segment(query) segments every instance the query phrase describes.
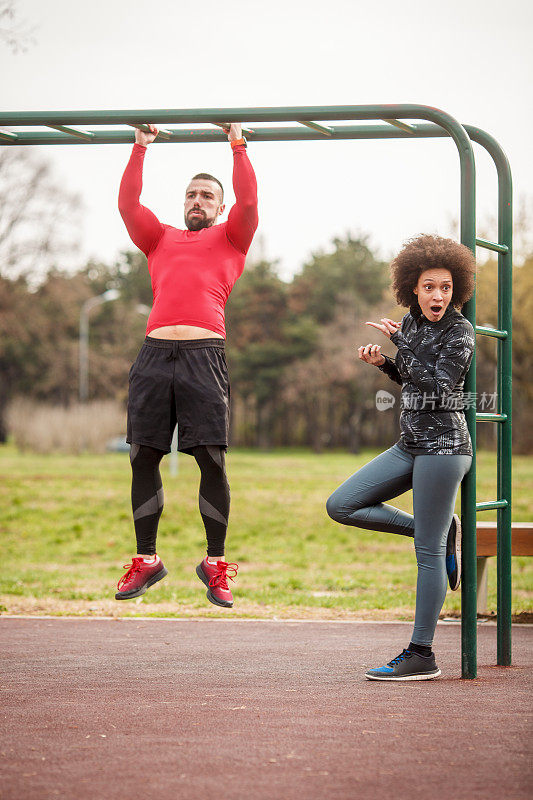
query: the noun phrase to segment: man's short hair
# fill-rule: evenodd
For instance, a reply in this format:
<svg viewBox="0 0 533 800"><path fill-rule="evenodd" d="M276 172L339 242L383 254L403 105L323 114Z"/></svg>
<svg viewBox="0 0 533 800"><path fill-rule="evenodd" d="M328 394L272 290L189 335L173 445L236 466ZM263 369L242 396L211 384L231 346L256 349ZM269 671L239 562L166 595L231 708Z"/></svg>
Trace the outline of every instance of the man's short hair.
<svg viewBox="0 0 533 800"><path fill-rule="evenodd" d="M192 181L197 179L202 180L209 180L214 182L218 184L221 190L222 198L222 202L224 198L224 190L222 185L220 181L215 177L209 174L205 173L200 173L193 176Z"/></svg>

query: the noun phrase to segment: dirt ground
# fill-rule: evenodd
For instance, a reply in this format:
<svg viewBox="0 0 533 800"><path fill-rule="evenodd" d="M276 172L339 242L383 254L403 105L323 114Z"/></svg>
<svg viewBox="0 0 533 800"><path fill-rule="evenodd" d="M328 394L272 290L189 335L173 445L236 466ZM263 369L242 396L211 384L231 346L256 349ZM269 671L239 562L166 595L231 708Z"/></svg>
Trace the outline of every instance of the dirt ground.
<svg viewBox="0 0 533 800"><path fill-rule="evenodd" d="M33 618L1 617L1 724L0 800L107 800L152 797L162 800L312 800L410 798L525 800L533 795L531 718L533 626L513 626L513 668L496 667L496 627L491 623L479 624L479 678L470 681L460 680L460 625L438 623L435 650L442 675L438 680L393 685L364 680L364 670L393 658L408 642L412 626L402 623L351 622Z"/></svg>

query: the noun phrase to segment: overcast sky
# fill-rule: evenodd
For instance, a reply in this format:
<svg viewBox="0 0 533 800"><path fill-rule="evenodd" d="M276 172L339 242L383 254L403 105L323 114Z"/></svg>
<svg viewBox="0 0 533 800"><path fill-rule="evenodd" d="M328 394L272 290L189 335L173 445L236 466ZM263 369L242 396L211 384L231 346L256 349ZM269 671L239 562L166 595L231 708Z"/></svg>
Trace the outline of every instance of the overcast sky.
<svg viewBox="0 0 533 800"><path fill-rule="evenodd" d="M440 107L461 121L490 131L507 151L513 173L516 198L533 196L533 168L531 156L532 4L526 0L430 0L363 2L352 0L277 0L244 2L163 0L151 3L135 0L18 0L18 16L34 28L35 44L17 55L0 45L1 110L132 109L400 103L416 103ZM259 180L261 229L267 257L279 260L281 274L288 279L316 249L327 249L333 237L366 232L381 256L389 258L408 237L424 231L449 235L458 216L459 178L457 150L450 139L295 143L251 143L248 150ZM39 155L52 160L60 184L81 195L85 206L81 256L113 261L121 249L131 246L116 207L117 188L131 148L127 145L38 148ZM182 196L189 177L198 171L209 171L222 179L231 203L231 155L227 144L152 145L145 161L143 202L164 222L182 227ZM483 224L497 213L495 169L486 153L475 145L478 180L478 218ZM496 238L495 229L482 231Z"/></svg>

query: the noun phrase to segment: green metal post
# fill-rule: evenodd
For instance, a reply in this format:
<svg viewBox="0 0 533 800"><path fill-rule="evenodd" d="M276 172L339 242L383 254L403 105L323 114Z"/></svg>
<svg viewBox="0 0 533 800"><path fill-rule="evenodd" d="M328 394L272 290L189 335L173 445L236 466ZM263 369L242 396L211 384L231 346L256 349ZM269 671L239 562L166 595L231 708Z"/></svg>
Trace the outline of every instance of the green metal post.
<svg viewBox="0 0 533 800"><path fill-rule="evenodd" d="M497 626L497 664L511 666L512 579L511 566L512 545L511 536L512 506L511 502L512 494L512 188L510 170L506 169L508 174L500 197L499 208L499 242L507 244L508 253L498 253L498 291L499 295L498 326L508 332L507 338L498 340L498 360L500 412L508 417L506 422L498 426L498 496L507 499L508 505L498 511L497 572Z"/></svg>
<svg viewBox="0 0 533 800"><path fill-rule="evenodd" d="M497 539L497 663L508 667L511 663L512 579L511 575L512 465L512 180L509 162L502 148L494 138L482 130L468 126L467 130L472 139L485 147L494 160L498 176L498 243L506 248L505 252L498 251L498 329L507 331L507 337L498 339L498 390L499 412L506 415L506 421L498 425L497 464L498 500L507 500L506 506L498 508Z"/></svg>
<svg viewBox="0 0 533 800"><path fill-rule="evenodd" d="M461 511L463 530L462 550L463 572L461 585L462 597L461 608L462 624L461 628L462 646L462 674L464 678L474 678L477 674L477 551L476 528L476 412L475 403L469 403L465 415L472 442L473 455L471 468L463 480L461 488ZM466 208L468 237L461 235L461 241L475 252L475 194L473 188L465 200ZM475 352L465 382L464 390L466 397L476 398L476 354ZM475 294L463 309L463 313L475 329L476 325L476 299Z"/></svg>

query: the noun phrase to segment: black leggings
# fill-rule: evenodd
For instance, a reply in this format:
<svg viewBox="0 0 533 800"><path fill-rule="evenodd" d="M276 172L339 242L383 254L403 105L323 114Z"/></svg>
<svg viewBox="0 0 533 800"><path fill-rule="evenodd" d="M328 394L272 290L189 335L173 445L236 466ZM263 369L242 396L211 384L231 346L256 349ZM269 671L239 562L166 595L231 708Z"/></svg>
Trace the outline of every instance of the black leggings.
<svg viewBox="0 0 533 800"><path fill-rule="evenodd" d="M150 555L156 553L156 539L158 523L163 509L164 499L161 476L159 466L165 452L148 446L131 443L130 458L132 470L132 481L131 496L135 531L137 542L137 554Z"/></svg>
<svg viewBox="0 0 533 800"><path fill-rule="evenodd" d="M134 524L137 543L137 553L145 555L155 554L158 523L163 509L164 498L159 465L165 452L145 445L132 444L130 455L132 470L132 489L131 493ZM208 547L207 552L209 557L223 556L228 522L230 502L230 494L225 467L225 450L218 446L201 446L191 449L201 471L199 499L200 512L205 526Z"/></svg>
<svg viewBox="0 0 533 800"><path fill-rule="evenodd" d="M226 535L230 508L230 491L225 468L225 449L219 446L208 446L193 447L192 453L196 460L201 472L201 477L199 491L199 506L206 533L207 543L207 553L208 557L224 556Z"/></svg>

